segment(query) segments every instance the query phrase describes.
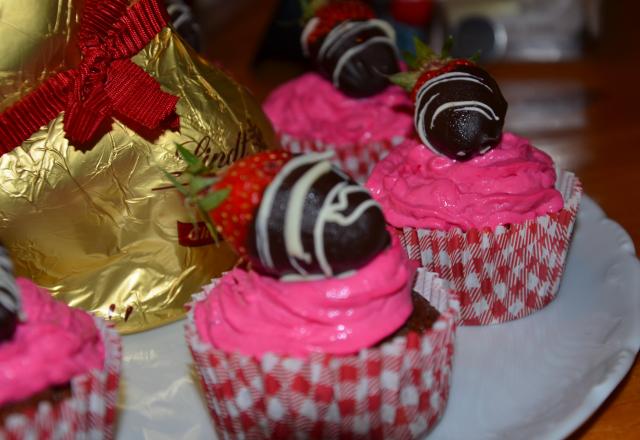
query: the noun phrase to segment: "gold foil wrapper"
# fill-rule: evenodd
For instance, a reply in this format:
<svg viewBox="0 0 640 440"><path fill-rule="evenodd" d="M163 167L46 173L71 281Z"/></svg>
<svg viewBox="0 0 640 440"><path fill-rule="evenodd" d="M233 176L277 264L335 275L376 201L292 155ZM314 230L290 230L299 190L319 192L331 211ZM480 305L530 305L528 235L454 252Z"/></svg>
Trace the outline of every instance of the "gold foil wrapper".
<svg viewBox="0 0 640 440"><path fill-rule="evenodd" d="M30 278L70 305L80 307L115 322L120 331L126 333L145 330L181 318L184 314L184 305L201 286L234 264L237 256L224 244L185 248L178 243L177 221L190 222L190 217L178 192L170 187L161 170L179 171L186 165L177 157L175 144L180 142L214 167L223 167L239 157L267 148L273 143L272 129L259 108L243 87L193 54L170 29L166 28L139 53L131 59L157 80L165 91L180 97L177 108L181 124L180 132L166 132L154 142L146 140L117 120L89 152L76 151L63 134L63 113L10 153L0 157L0 238L14 259L17 274ZM32 84L54 72L71 57L62 54L72 39L64 32L52 33L41 32L41 57L22 66L28 81L19 88L11 82L20 77L20 68L13 72L8 60L1 82L3 108L33 88ZM71 1L60 0L55 8L30 8L30 15L49 14L48 23L57 23L72 34L76 20ZM10 43L5 39L0 45L0 54L8 54ZM0 27L1 37L8 29Z"/></svg>
<svg viewBox="0 0 640 440"><path fill-rule="evenodd" d="M78 64L80 57L76 36L78 25L75 6L80 0L0 0L0 109L4 109L35 88L46 78L55 73Z"/></svg>

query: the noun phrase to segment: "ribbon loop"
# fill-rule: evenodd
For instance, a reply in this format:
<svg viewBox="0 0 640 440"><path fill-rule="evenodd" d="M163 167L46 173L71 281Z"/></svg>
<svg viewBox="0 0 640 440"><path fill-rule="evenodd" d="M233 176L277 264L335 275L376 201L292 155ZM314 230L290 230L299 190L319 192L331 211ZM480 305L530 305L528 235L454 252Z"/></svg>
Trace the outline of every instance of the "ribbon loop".
<svg viewBox="0 0 640 440"><path fill-rule="evenodd" d="M159 84L141 68L129 60L116 60L111 67L107 84L106 90L115 111L116 115L121 115L147 128L157 127L175 111L178 98L161 90ZM149 103L155 104L151 107Z"/></svg>
<svg viewBox="0 0 640 440"><path fill-rule="evenodd" d="M176 129L178 118L175 109L178 98L162 91L158 82L129 59L145 47L167 24L166 13L155 0L141 0L129 8L127 0L86 0L80 27L80 45L82 60L78 68L55 75L43 83L39 88L5 111L0 116L0 154L10 151L58 114L64 110L64 128L67 137L73 145L82 149L98 135L108 129L115 116L134 123L134 128L144 133L157 135L161 129Z"/></svg>
<svg viewBox="0 0 640 440"><path fill-rule="evenodd" d="M106 128L111 119L112 109L110 100L104 90L97 87L81 100L73 100L68 103L65 111L64 122L67 138L72 139L79 145L83 145L92 140L96 133Z"/></svg>

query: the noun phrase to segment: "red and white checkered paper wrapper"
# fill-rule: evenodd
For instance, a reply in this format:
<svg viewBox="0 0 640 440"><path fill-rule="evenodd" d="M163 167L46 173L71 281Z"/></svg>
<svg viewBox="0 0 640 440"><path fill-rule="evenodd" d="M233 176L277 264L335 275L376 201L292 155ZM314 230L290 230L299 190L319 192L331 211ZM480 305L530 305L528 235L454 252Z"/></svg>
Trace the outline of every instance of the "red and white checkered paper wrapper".
<svg viewBox="0 0 640 440"><path fill-rule="evenodd" d="M325 143L319 140L299 139L287 134L278 134L277 136L280 146L285 150L295 153L301 153L334 151L335 155L332 161L359 183L364 183L369 176L374 166L388 154L390 150L404 141L404 137L398 135L392 139L375 141L359 144L340 145L339 149L330 143Z"/></svg>
<svg viewBox="0 0 640 440"><path fill-rule="evenodd" d="M42 402L31 411L9 415L5 420L4 426L0 426L0 440L36 439L40 440L85 439L112 439L114 434L122 353L121 340L116 331L99 318L95 318L96 325L101 333L105 348L105 369L97 370L71 379L71 396L57 403Z"/></svg>
<svg viewBox="0 0 640 440"><path fill-rule="evenodd" d="M366 349L350 357L315 353L305 360L267 353L261 360L237 353L225 353L202 341L197 334L192 306L186 326L186 335L203 388L216 431L221 439L288 438L312 439L319 438L380 438L407 439L420 437L429 431L443 415L448 397L456 326L459 310L459 301L436 275L420 269L415 286L442 314L430 330L421 335L414 333L397 337L379 347ZM204 295L194 297L195 302L202 300Z"/></svg>
<svg viewBox="0 0 640 440"><path fill-rule="evenodd" d="M436 273L449 282L449 287L460 296L461 308L461 325L486 325L500 323L524 317L544 307L554 299L559 287L569 245L582 193L582 187L578 179L570 172L559 172L556 187L562 193L565 203L563 209L556 213L537 217L533 220L508 226L499 226L492 231L472 229L466 232L456 229L447 231L407 228L397 230L411 260L417 261L421 266Z"/></svg>

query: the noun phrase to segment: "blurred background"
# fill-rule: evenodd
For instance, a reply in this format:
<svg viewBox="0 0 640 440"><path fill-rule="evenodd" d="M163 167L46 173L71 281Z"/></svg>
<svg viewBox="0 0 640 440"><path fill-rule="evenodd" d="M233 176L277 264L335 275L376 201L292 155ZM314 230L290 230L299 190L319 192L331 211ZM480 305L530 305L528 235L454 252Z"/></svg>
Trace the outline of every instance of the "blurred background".
<svg viewBox="0 0 640 440"><path fill-rule="evenodd" d="M637 83L640 76L640 2L632 0L370 0L378 13L394 25L401 48L408 49L415 34L439 49L446 35L455 37L454 55L465 57L481 51L481 62L495 77L509 103L507 129L530 138L535 145L548 152L561 167L575 171L583 182L586 194L596 200L610 217L621 224L631 235L636 247L640 246L640 90ZM172 7L175 26L208 59L216 62L252 91L258 100L263 100L274 88L310 68L302 56L299 43L300 30L300 0L166 0ZM638 438L640 402L640 368L637 364L623 384L599 411L574 437L582 439L615 439Z"/></svg>

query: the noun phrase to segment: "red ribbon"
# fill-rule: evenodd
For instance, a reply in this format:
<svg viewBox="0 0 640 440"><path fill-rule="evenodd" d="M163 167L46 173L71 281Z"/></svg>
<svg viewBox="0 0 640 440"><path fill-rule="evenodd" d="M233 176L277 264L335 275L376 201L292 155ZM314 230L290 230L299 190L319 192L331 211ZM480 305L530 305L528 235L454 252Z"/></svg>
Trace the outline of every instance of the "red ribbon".
<svg viewBox="0 0 640 440"><path fill-rule="evenodd" d="M58 73L48 79L37 89L0 114L0 155L10 151L27 139L42 126L47 124L64 110L64 127L66 136L75 147L85 148L97 137L110 129L114 117L146 136L157 135L164 128L179 129L179 121L175 108L178 98L161 90L157 81L129 59L141 50L165 27L167 22L164 9L158 5L158 0L141 0L129 8L129 0L85 0L79 36L82 60L78 68Z"/></svg>

